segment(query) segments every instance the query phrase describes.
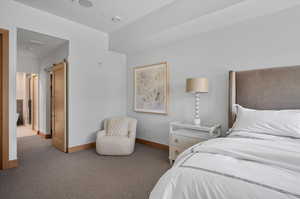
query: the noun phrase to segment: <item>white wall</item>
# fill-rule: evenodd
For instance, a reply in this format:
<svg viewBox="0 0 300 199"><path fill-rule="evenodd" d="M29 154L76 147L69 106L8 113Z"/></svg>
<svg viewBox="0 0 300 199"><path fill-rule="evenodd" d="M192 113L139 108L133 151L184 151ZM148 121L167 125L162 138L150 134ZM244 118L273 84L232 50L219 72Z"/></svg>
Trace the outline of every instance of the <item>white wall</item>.
<svg viewBox="0 0 300 199"><path fill-rule="evenodd" d="M10 31L10 69L9 74L10 80L10 91L9 95L10 101L14 102L16 97L16 34L17 27L34 31L68 40L70 41L69 67L69 138L69 147L94 141L95 137L95 132L99 127L100 121L109 115L120 115L125 114L125 106L120 108L120 104L124 103L125 99L125 87L126 83L125 66L121 66L125 63L125 57L117 54L112 57L115 60L109 60L103 68L98 68L98 62L105 59L110 59L112 56L107 56L108 42L108 35L104 33L65 19L50 14L33 8L28 7L11 0L1 0L0 5L0 27ZM11 102L9 106L10 114L10 128L9 159L17 159L16 144L16 129L15 120L16 104Z"/></svg>
<svg viewBox="0 0 300 199"><path fill-rule="evenodd" d="M88 70L84 70L80 73L75 74L71 74L70 78L76 78L78 82L73 85L74 90L80 90L81 92L72 93L72 99L70 99L76 108L70 109L69 114L70 121L78 121L69 125L70 129L69 132L75 131L80 132L87 132L80 134L76 134L76 136L70 136L70 140L71 146L74 146L95 141L96 135L96 131L101 128L100 123L103 118L121 115L126 115L126 57L117 53L111 52L106 52L105 57L102 61L102 64L92 64L92 60L82 67L88 67ZM89 78L87 82L86 76ZM72 65L70 67L71 70Z"/></svg>
<svg viewBox="0 0 300 199"><path fill-rule="evenodd" d="M46 55L42 57L39 58L40 68L39 73L40 79L39 86L40 90L39 101L39 129L42 133L46 134L50 134L50 101L50 77L49 73L44 69L51 67L55 64L62 62L64 59L68 60L69 50L69 42L67 42L54 49Z"/></svg>
<svg viewBox="0 0 300 199"><path fill-rule="evenodd" d="M40 70L39 60L34 56L34 55L22 50L18 50L17 53L17 72L32 73L38 74Z"/></svg>
<svg viewBox="0 0 300 199"><path fill-rule="evenodd" d="M138 119L138 125L137 136L144 139L165 144L168 144L168 123L171 121L181 120L192 121L194 99L192 95L185 93L185 80L189 77L208 77L210 85L209 93L201 95L201 106L200 104L201 117L205 123L221 123L224 132L227 128L228 81L228 70L242 70L271 67L296 65L300 65L300 28L299 24L300 14L300 6L269 16L261 17L247 22L241 23L216 31L201 34L183 41L179 41L170 45L150 50L137 54L132 54L127 56L128 62L128 115ZM170 66L170 88L171 92L170 101L170 114L166 116L139 113L133 112L133 86L132 67L156 63L166 60Z"/></svg>
<svg viewBox="0 0 300 199"><path fill-rule="evenodd" d="M16 78L16 84L17 82L16 89L16 99L21 99L25 100L25 95L26 91L25 86L26 77L26 73L19 73L18 71Z"/></svg>

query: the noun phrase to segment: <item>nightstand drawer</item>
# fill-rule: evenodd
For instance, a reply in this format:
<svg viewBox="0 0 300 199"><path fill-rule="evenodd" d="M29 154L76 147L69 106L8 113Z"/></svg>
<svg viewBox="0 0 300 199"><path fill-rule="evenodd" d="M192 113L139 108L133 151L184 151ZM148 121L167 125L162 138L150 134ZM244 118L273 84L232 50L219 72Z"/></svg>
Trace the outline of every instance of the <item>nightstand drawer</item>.
<svg viewBox="0 0 300 199"><path fill-rule="evenodd" d="M186 148L182 148L173 146L170 146L169 157L170 155L169 159L174 160L176 160L177 156L185 150L186 150Z"/></svg>
<svg viewBox="0 0 300 199"><path fill-rule="evenodd" d="M201 142L203 142L220 136L221 134L221 125L218 124L213 126L204 126L191 124L187 123L177 122L171 122L170 124L169 141L169 156L170 164L172 164L174 160L176 160L177 156L185 150L190 147Z"/></svg>
<svg viewBox="0 0 300 199"><path fill-rule="evenodd" d="M205 139L198 138L194 137L194 138L183 136L173 134L170 139L171 139L170 142L171 145L176 146L182 148L187 148L198 143L202 141L205 141Z"/></svg>

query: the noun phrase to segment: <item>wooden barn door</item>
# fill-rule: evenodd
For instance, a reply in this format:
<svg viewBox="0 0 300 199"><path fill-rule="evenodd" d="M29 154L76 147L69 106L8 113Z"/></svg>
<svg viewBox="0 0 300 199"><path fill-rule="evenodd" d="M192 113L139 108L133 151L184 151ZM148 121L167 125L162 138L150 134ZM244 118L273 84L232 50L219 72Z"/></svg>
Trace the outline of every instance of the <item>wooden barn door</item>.
<svg viewBox="0 0 300 199"><path fill-rule="evenodd" d="M57 64L52 68L52 84L51 89L52 97L51 102L52 100L52 119L51 117L52 125L51 123L52 129L52 142L53 146L60 150L60 151L67 152L67 118L66 87L67 89L66 84L67 83L66 78L66 64L64 61L63 63Z"/></svg>

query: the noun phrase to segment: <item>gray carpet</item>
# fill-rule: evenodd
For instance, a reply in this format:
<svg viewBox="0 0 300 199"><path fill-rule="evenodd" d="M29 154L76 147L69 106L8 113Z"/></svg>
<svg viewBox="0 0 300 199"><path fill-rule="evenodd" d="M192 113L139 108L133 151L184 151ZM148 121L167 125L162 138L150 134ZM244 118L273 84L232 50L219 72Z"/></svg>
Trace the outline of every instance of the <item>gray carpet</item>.
<svg viewBox="0 0 300 199"><path fill-rule="evenodd" d="M37 136L18 138L19 168L0 171L0 198L7 199L144 199L148 198L150 192L161 175L169 168L167 151L158 150L141 144L136 144L136 150L131 156L123 157L97 156L94 149L67 154L60 152L51 146L51 140L46 140Z"/></svg>

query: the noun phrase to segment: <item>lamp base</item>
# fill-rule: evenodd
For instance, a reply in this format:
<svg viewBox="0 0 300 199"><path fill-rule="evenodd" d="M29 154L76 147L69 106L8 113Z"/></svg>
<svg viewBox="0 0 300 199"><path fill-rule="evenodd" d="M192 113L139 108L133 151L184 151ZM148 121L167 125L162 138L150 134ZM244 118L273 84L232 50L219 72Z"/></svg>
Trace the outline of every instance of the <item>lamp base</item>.
<svg viewBox="0 0 300 199"><path fill-rule="evenodd" d="M200 127L201 123L201 119L199 118L195 118L194 120L194 124L197 125L199 125Z"/></svg>

